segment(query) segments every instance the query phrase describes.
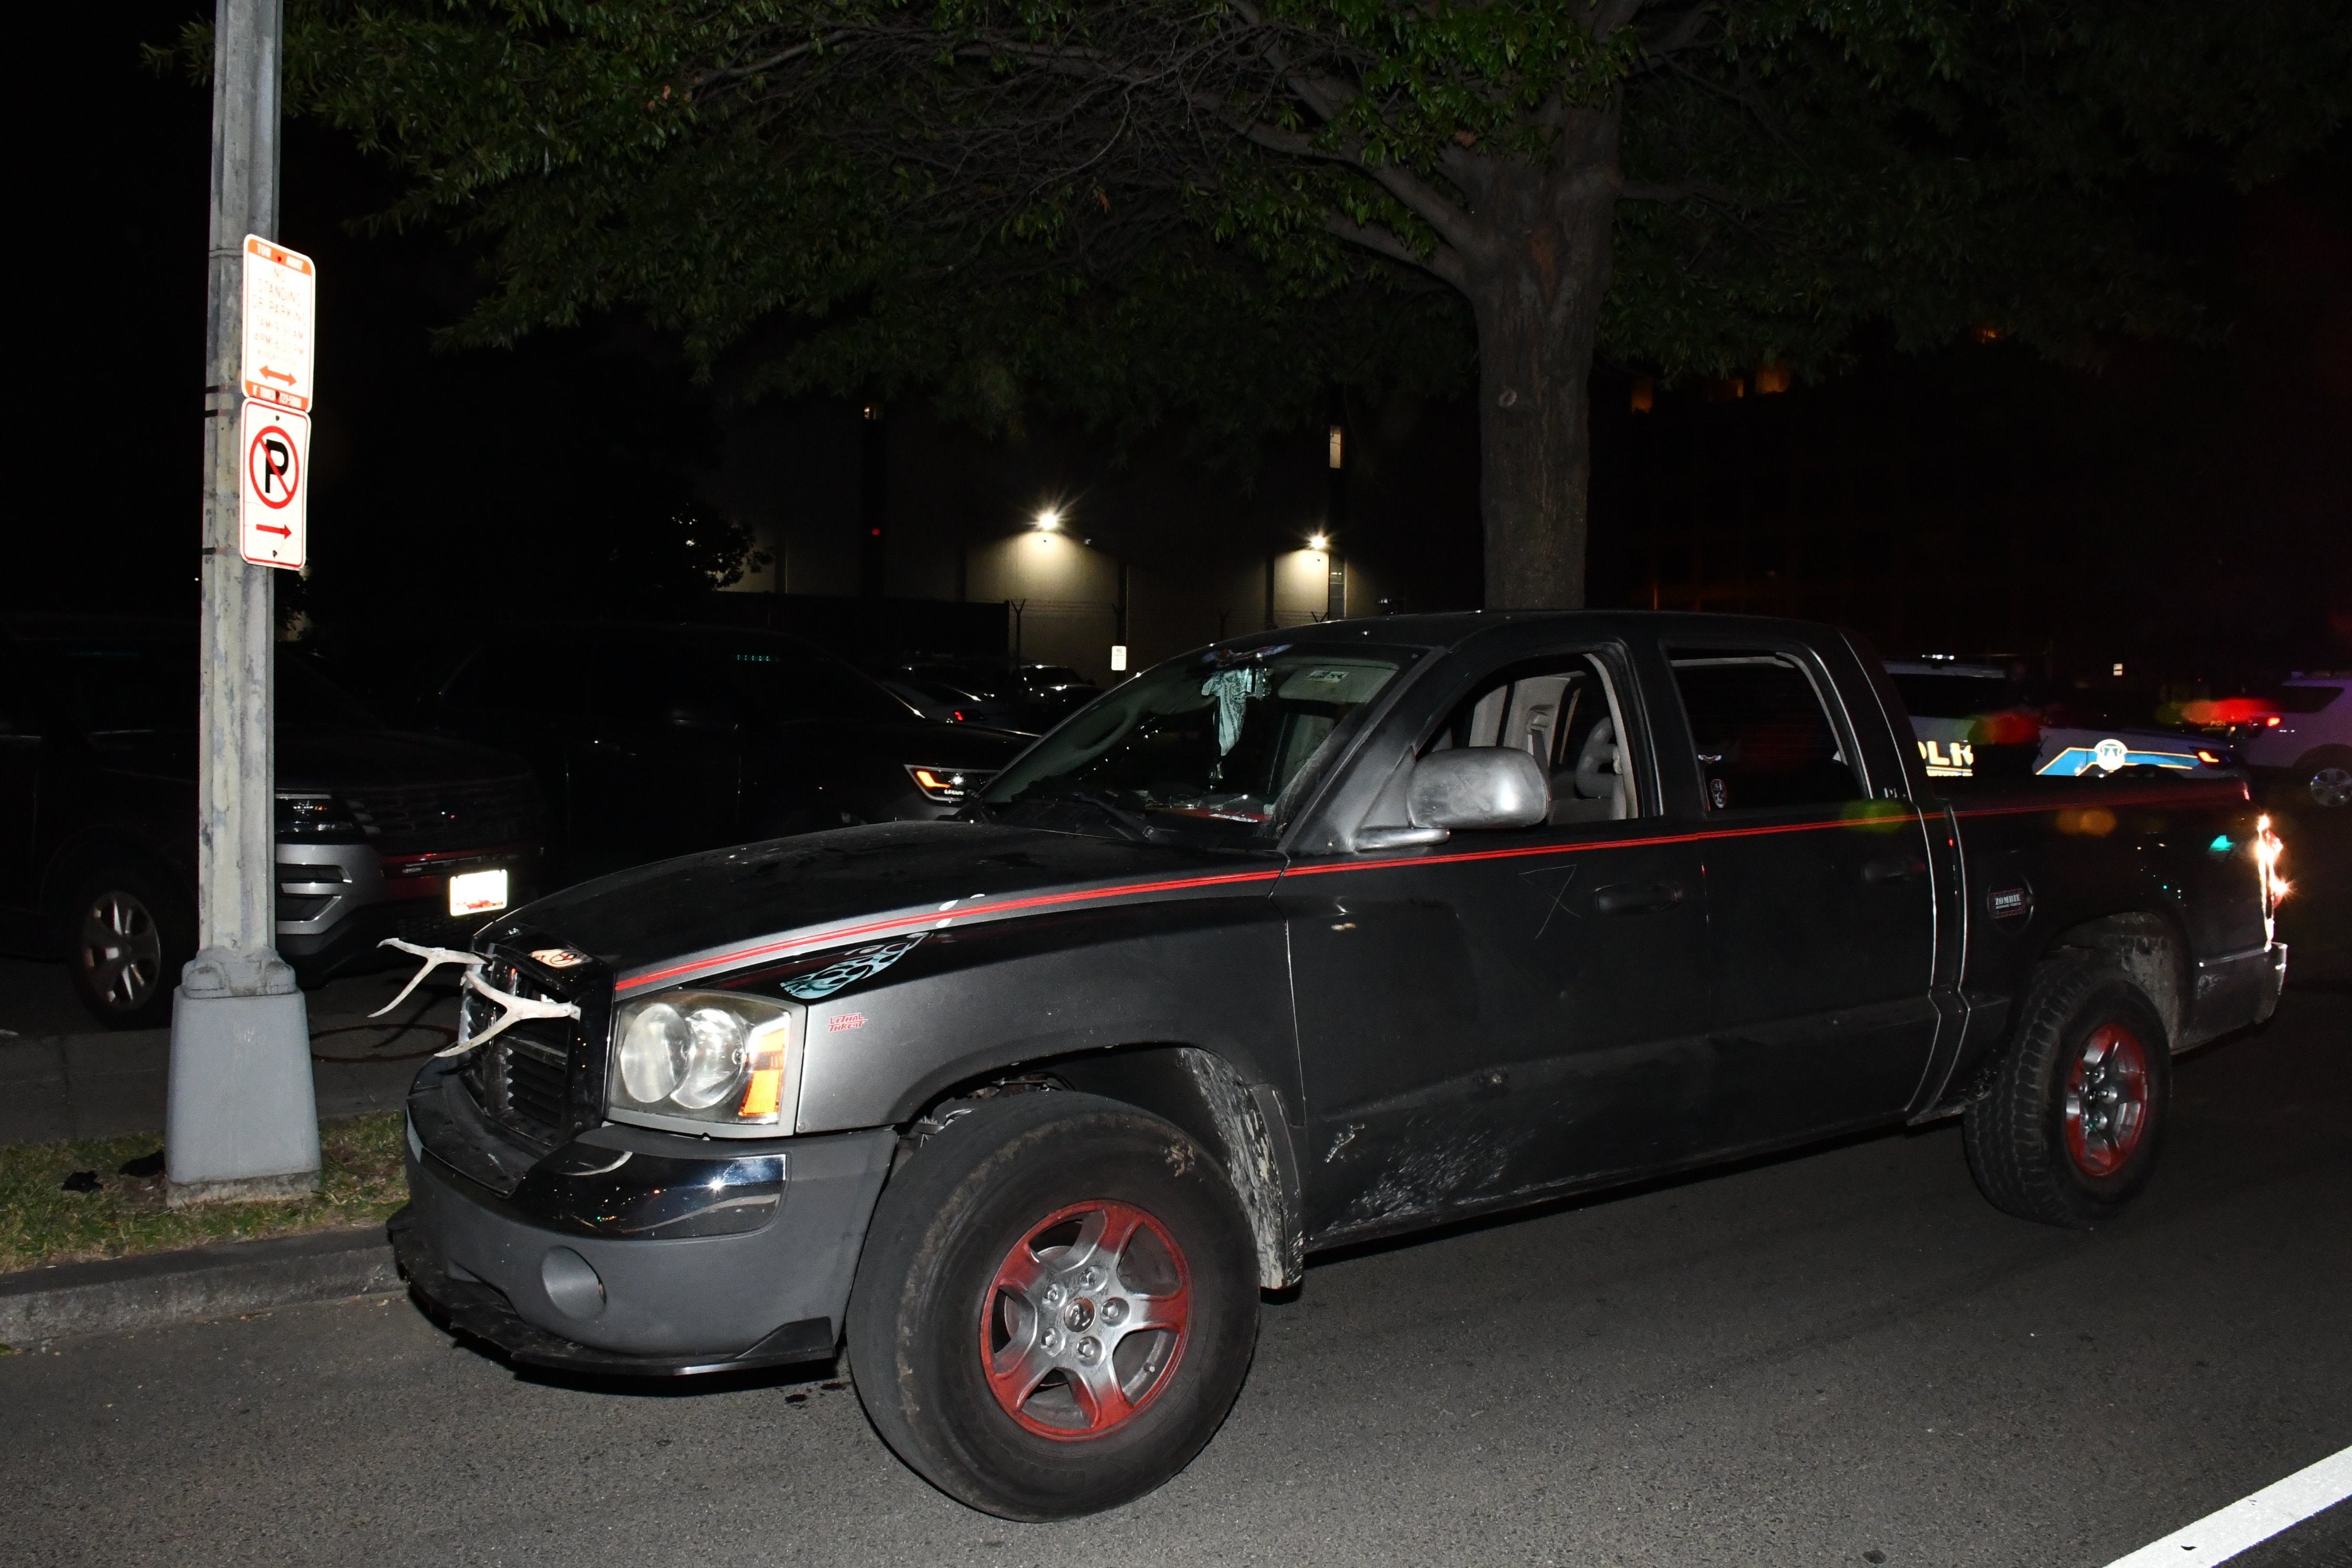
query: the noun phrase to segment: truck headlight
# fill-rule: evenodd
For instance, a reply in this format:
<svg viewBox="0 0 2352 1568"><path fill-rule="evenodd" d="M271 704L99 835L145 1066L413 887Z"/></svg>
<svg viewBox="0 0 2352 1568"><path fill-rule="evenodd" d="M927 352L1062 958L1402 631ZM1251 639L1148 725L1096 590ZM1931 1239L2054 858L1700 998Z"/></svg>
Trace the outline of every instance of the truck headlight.
<svg viewBox="0 0 2352 1568"><path fill-rule="evenodd" d="M624 1005L615 1012L606 1108L622 1119L664 1124L685 1120L709 1133L725 1126L772 1129L788 1123L797 1091L800 1009L786 1003L730 992L675 991Z"/></svg>

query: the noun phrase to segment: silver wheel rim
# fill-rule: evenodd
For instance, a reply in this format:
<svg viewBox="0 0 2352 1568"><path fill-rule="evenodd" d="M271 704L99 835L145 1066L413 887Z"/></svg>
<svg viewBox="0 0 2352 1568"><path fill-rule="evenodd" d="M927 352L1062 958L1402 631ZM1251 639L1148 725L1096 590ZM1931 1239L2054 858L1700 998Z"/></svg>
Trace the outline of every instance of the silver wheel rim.
<svg viewBox="0 0 2352 1568"><path fill-rule="evenodd" d="M2352 769L2331 766L2318 768L2308 780L2308 790L2313 800L2322 807L2333 809L2352 805Z"/></svg>
<svg viewBox="0 0 2352 1568"><path fill-rule="evenodd" d="M108 1011L125 1013L137 1011L154 996L163 968L162 939L152 910L136 895L118 889L102 892L94 897L83 912L75 955L89 992Z"/></svg>

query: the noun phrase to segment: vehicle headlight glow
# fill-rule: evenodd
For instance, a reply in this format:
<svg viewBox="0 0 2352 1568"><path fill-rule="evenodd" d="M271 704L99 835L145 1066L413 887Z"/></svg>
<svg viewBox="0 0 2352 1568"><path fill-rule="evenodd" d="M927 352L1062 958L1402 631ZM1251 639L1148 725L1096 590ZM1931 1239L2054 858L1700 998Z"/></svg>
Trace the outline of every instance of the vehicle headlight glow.
<svg viewBox="0 0 2352 1568"><path fill-rule="evenodd" d="M2275 914L2278 906L2292 891L2292 885L2280 872L2279 865L2284 848L2283 841L2273 830L2272 819L2266 812L2258 818L2255 853L2263 895L2267 935L2275 938Z"/></svg>
<svg viewBox="0 0 2352 1568"><path fill-rule="evenodd" d="M664 1124L684 1120L713 1134L726 1127L787 1131L792 1103L797 1097L799 1008L789 1003L730 992L675 991L624 1005L615 1012L607 1110L620 1119Z"/></svg>

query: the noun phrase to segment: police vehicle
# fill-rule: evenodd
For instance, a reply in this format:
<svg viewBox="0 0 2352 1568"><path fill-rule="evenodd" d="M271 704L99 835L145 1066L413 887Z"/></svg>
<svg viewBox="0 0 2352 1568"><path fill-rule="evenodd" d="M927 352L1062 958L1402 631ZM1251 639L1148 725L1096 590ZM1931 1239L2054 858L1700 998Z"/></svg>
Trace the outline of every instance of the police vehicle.
<svg viewBox="0 0 2352 1568"><path fill-rule="evenodd" d="M1931 658L1886 665L1909 711L1921 758L1930 778L1964 779L1991 776L2210 776L2232 772L2240 764L2231 747L2210 737L2149 728L2088 727L2063 722L2068 716L2032 700L2000 665Z"/></svg>

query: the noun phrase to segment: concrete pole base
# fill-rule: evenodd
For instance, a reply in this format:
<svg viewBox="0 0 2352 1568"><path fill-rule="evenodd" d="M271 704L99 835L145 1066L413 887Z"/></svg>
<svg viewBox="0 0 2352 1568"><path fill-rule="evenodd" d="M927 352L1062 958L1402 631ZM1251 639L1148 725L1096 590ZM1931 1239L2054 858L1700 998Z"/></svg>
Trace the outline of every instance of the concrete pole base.
<svg viewBox="0 0 2352 1568"><path fill-rule="evenodd" d="M315 1196L320 1187L318 1171L304 1174L272 1176L245 1177L191 1183L167 1182L165 1198L166 1207L178 1208L216 1203L296 1201Z"/></svg>
<svg viewBox="0 0 2352 1568"><path fill-rule="evenodd" d="M210 1202L297 1198L317 1190L320 1157L305 1000L282 961L258 965L257 991L215 989L220 970L205 973L206 955L200 955L175 990L165 1139L168 1206Z"/></svg>

